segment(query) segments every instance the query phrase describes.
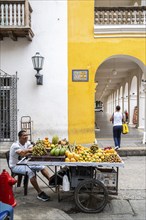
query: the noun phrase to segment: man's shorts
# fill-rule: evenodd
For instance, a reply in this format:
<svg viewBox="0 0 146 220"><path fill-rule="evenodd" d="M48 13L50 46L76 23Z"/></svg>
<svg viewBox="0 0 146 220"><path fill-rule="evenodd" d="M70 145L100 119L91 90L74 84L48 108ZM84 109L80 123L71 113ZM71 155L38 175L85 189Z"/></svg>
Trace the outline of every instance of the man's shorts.
<svg viewBox="0 0 146 220"><path fill-rule="evenodd" d="M44 169L45 167L46 166L36 165L30 165L29 167L26 165L16 165L16 166L11 168L12 172L16 173L25 174L27 172L28 175L30 179L34 176L35 176L35 172L38 172Z"/></svg>

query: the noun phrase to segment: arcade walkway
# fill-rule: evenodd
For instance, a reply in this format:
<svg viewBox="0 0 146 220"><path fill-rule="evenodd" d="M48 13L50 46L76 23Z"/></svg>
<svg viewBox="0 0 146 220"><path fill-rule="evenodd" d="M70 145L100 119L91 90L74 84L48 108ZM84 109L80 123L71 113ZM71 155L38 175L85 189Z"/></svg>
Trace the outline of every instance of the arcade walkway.
<svg viewBox="0 0 146 220"><path fill-rule="evenodd" d="M97 129L95 129L95 136L98 144L102 147L110 146L114 146L112 131L112 123L108 120L110 119L110 115L108 115L103 112L95 112L95 122L96 120ZM121 141L121 149L122 147L127 148L132 147L132 148L142 147L146 146L145 144L142 144L143 135L143 131L131 126L129 126L129 133L125 135L122 134Z"/></svg>

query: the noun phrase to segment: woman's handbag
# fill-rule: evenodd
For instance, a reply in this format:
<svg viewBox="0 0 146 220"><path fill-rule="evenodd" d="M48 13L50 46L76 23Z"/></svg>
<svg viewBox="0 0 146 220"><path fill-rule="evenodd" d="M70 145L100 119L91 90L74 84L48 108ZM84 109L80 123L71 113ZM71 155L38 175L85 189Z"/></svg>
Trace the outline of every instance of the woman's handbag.
<svg viewBox="0 0 146 220"><path fill-rule="evenodd" d="M122 133L125 134L129 133L129 129L127 124L125 123L122 124L123 130L122 128Z"/></svg>

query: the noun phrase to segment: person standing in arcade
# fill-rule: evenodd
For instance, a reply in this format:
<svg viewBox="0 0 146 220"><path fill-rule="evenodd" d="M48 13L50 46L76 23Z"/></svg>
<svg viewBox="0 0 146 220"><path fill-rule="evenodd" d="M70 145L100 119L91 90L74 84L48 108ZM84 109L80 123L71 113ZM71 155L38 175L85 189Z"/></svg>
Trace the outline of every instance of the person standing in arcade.
<svg viewBox="0 0 146 220"><path fill-rule="evenodd" d="M120 112L120 108L121 109L119 105L117 107L116 105L116 110L112 115L110 119L111 122L112 120L113 126L113 137L115 146L115 150L119 149L120 147L121 141L122 125L123 121L124 123L124 117L122 113Z"/></svg>

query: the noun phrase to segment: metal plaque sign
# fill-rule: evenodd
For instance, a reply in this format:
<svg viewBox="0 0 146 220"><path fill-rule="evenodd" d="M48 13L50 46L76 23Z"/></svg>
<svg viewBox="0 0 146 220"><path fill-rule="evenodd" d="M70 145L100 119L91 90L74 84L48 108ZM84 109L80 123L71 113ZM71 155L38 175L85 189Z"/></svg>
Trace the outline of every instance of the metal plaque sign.
<svg viewBox="0 0 146 220"><path fill-rule="evenodd" d="M89 74L88 70L72 70L72 81L77 82L87 82L89 79Z"/></svg>

